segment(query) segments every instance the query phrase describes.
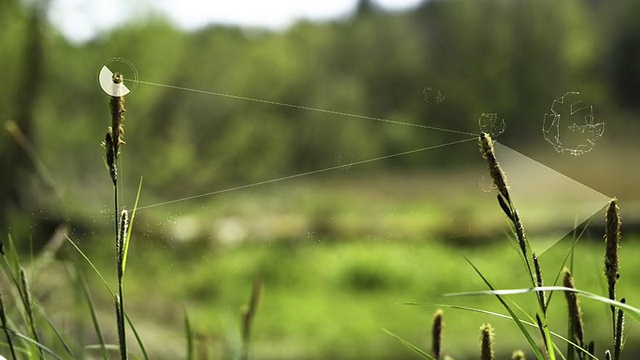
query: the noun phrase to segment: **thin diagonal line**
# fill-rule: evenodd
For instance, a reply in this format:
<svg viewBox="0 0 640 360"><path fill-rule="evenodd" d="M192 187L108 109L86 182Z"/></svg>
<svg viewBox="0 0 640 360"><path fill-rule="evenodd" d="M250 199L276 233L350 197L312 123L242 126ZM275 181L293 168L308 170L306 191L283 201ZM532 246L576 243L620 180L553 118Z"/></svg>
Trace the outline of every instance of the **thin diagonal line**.
<svg viewBox="0 0 640 360"><path fill-rule="evenodd" d="M347 164L334 166L317 170L291 175L273 179L258 182L225 189L187 197L155 204L138 207L138 210L146 209L195 199L214 195L258 186L301 177L339 169L372 162L419 152L438 148L462 143L478 139L474 136L473 138L446 143L408 151L369 159L359 161Z"/></svg>
<svg viewBox="0 0 640 360"><path fill-rule="evenodd" d="M409 123L374 117L343 112L323 109L312 107L285 103L267 100L228 94L203 90L189 88L171 85L150 82L138 80L130 80L138 83L162 87L204 94L256 102L279 106L287 107L330 114L370 120L394 124L421 128L438 131L460 134L473 136L477 136L478 134L462 131L448 129L418 124Z"/></svg>

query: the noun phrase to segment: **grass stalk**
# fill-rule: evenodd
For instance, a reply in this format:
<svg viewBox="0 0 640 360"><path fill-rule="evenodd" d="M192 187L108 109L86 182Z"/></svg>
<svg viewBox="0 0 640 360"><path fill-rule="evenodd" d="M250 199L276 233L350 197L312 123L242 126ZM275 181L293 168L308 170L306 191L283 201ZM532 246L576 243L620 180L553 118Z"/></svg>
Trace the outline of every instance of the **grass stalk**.
<svg viewBox="0 0 640 360"><path fill-rule="evenodd" d="M19 270L19 275L21 283L21 289L23 296L25 309L31 335L36 343L41 343L38 334L33 311L33 300L32 298L28 280L27 279L26 272L22 266ZM46 359L41 347L38 347L41 359Z"/></svg>
<svg viewBox="0 0 640 360"><path fill-rule="evenodd" d="M622 349L623 336L624 328L624 313L621 309L617 309L616 324L615 332L614 347L614 356L613 354L615 360L620 360L621 353ZM626 299L622 298L620 301L622 304L626 303Z"/></svg>
<svg viewBox="0 0 640 360"><path fill-rule="evenodd" d="M531 283L533 287L542 287L543 284L542 273L537 257L532 251L530 256L529 253L530 245L527 239L525 230L519 214L512 200L507 183L507 179L505 174L496 158L494 146L490 135L486 133L481 133L479 139L480 151L488 166L490 175L494 184L499 192L497 196L498 202L501 208L512 224L518 243ZM552 342L548 333L546 313L547 305L544 292L538 292L536 295L539 308L539 315L537 319L546 349L551 359L555 359L555 353Z"/></svg>
<svg viewBox="0 0 640 360"><path fill-rule="evenodd" d="M243 360L249 359L249 347L251 339L251 335L256 313L259 306L262 300L264 292L264 282L260 279L254 280L252 293L249 304L242 312L242 350L240 358Z"/></svg>
<svg viewBox="0 0 640 360"><path fill-rule="evenodd" d="M0 321L7 340L7 343L11 353L12 359L16 360L17 358L12 338L10 335L9 330L4 303L3 299L2 292L0 292Z"/></svg>
<svg viewBox="0 0 640 360"><path fill-rule="evenodd" d="M110 106L112 122L103 144L105 151L106 163L113 186L114 192L114 222L116 250L116 264L118 288L117 294L114 298L117 328L121 357L122 360L128 359L126 340L123 287L122 281L123 273L123 256L126 239L128 232L125 228L128 221L127 213L123 209L122 216L118 215L119 211L118 196L118 172L117 165L120 152L120 146L125 142L121 139L124 134L124 129L123 125L125 108L124 105L124 98L121 96L112 96L110 99ZM121 84L124 80L123 75L119 73L114 73L112 78L113 84Z"/></svg>
<svg viewBox="0 0 640 360"><path fill-rule="evenodd" d="M186 360L195 360L195 347L193 330L187 310L183 308L184 314L184 321L186 340L187 349L187 353Z"/></svg>
<svg viewBox="0 0 640 360"><path fill-rule="evenodd" d="M106 347L106 344L103 333L100 326L97 315L94 303L85 278L84 274L81 270L79 273L79 282L82 288L83 293L87 303L93 326L100 345L102 351L102 355L104 360L109 360L110 358L109 353Z"/></svg>

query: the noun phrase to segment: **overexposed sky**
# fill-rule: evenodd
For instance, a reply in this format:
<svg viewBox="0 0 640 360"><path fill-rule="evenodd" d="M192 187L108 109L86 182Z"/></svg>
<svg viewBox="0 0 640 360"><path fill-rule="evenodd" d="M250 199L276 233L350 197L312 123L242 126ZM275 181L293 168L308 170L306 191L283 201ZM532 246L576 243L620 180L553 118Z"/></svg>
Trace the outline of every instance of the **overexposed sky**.
<svg viewBox="0 0 640 360"><path fill-rule="evenodd" d="M345 16L354 10L358 0L136 0L51 0L50 20L70 41L81 42L89 40L101 32L106 31L123 23L134 21L153 14L166 17L181 28L191 30L211 24L225 24L276 29L285 28L299 19L326 20ZM400 10L411 8L419 4L422 0L375 0L383 9Z"/></svg>

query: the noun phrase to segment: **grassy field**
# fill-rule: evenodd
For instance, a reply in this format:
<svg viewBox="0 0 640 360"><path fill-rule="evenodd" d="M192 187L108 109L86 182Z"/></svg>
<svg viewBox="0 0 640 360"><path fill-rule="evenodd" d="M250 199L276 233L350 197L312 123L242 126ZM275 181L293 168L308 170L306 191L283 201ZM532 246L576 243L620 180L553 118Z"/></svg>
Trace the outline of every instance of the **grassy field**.
<svg viewBox="0 0 640 360"><path fill-rule="evenodd" d="M475 169L466 174L426 176L420 174L362 178L323 178L225 194L212 200L143 209L137 217L125 284L128 311L153 359L182 358L186 352L184 322L185 308L195 329L198 347L209 351L213 358L235 358L240 348L240 312L249 300L254 279L264 280L264 299L256 317L251 350L254 359L308 359L415 358L414 354L380 329L385 328L427 350L430 345L430 324L433 312L443 303L505 313L494 297L442 298L442 294L487 289L463 256L467 257L499 288L522 288L530 284L523 264L493 195L479 191ZM54 261L34 276L38 299L61 328L89 343L93 342L87 307L67 274L68 262ZM527 350L527 344L512 322L486 315L445 308L444 353L458 359L477 358L480 325L490 321L495 327L498 358L506 358L515 349ZM604 212L598 212L577 246L573 273L578 288L604 295L602 227ZM115 281L113 254L109 212L101 210L93 219L92 231L72 229L71 235L112 285ZM622 272L618 293L634 305L635 290L640 286L640 260L630 255L640 250L637 237L623 235ZM587 338L596 340L597 350L611 346L608 307L583 299ZM117 343L112 300L96 275L84 266L108 342ZM547 285L552 285L571 246L569 237L540 256ZM566 335L566 307L563 294L552 298L550 313L552 330ZM536 301L532 295L518 295L512 300L533 315ZM637 350L630 345L640 339L632 323L626 356ZM533 223L545 223L545 216L553 216L552 210L540 213ZM61 259L78 258L67 245ZM558 240L538 237L531 237L531 241ZM136 353L135 342L130 338L130 349ZM476 192L453 191L465 187Z"/></svg>
<svg viewBox="0 0 640 360"><path fill-rule="evenodd" d="M232 354L239 344L240 309L249 299L252 280L258 277L265 281L265 297L257 317L253 343L253 354L255 359L296 358L413 358L411 353L379 329L386 328L425 348L429 346L430 319L438 304L450 304L504 312L493 297L441 298L446 293L487 289L462 256L467 256L500 288L526 287L528 282L523 265L512 245L505 240L491 245L469 248L452 247L435 241L413 242L374 241L365 239L346 239L332 242L313 240L297 243L249 244L213 250L159 247L147 244L135 246L126 285L129 312L155 358L173 358L184 355L183 305L187 309L194 325L202 339L207 340L215 357ZM526 343L511 322L482 315L450 309L445 311L445 352L459 359L473 357L478 347L478 329L483 322L492 322L496 330L496 341L499 351L526 349ZM574 274L578 288L604 294L606 287L602 275L602 244L586 240L577 246ZM608 308L598 303L583 301L588 337L603 347L609 343ZM633 295L639 284L640 261L624 254L640 251L637 241L630 238L623 246L623 275L619 291L633 304ZM568 248L566 240L540 257L549 283L555 278ZM552 300L551 313L559 334L566 334L566 305L561 294ZM96 297L100 299L105 316L104 325L109 328L111 304L96 278L90 278ZM520 295L512 299L526 309L533 311L535 304L532 296ZM627 344L632 344L640 338L632 329ZM111 262L98 260L99 267L108 270ZM92 258L100 259L103 252L96 248ZM404 302L418 302L419 306L405 305Z"/></svg>

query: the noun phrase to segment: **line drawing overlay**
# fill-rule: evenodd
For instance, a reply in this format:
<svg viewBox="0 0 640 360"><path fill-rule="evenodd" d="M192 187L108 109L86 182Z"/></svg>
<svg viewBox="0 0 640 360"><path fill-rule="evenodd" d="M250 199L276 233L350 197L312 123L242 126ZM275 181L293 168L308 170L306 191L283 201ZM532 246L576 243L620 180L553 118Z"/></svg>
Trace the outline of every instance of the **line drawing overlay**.
<svg viewBox="0 0 640 360"><path fill-rule="evenodd" d="M319 112L329 114L369 120L414 127L432 130L466 135L477 136L480 134L456 130L441 128L418 124L409 123L374 117L343 112L312 107L285 103L255 98L234 95L211 91L194 89L185 87L163 84L139 80L130 80L130 81L148 85L163 87L172 89L217 96L235 99L255 102L298 109Z"/></svg>
<svg viewBox="0 0 640 360"><path fill-rule="evenodd" d="M206 193L182 198L139 207L136 209L140 210L181 202L214 195L253 187L301 177L321 173L344 168L353 166L405 155L457 144L468 142L477 139L476 135L474 137L462 140L436 145L378 157L358 161L347 164L334 166L330 167L286 176L267 180L234 187L210 192Z"/></svg>

